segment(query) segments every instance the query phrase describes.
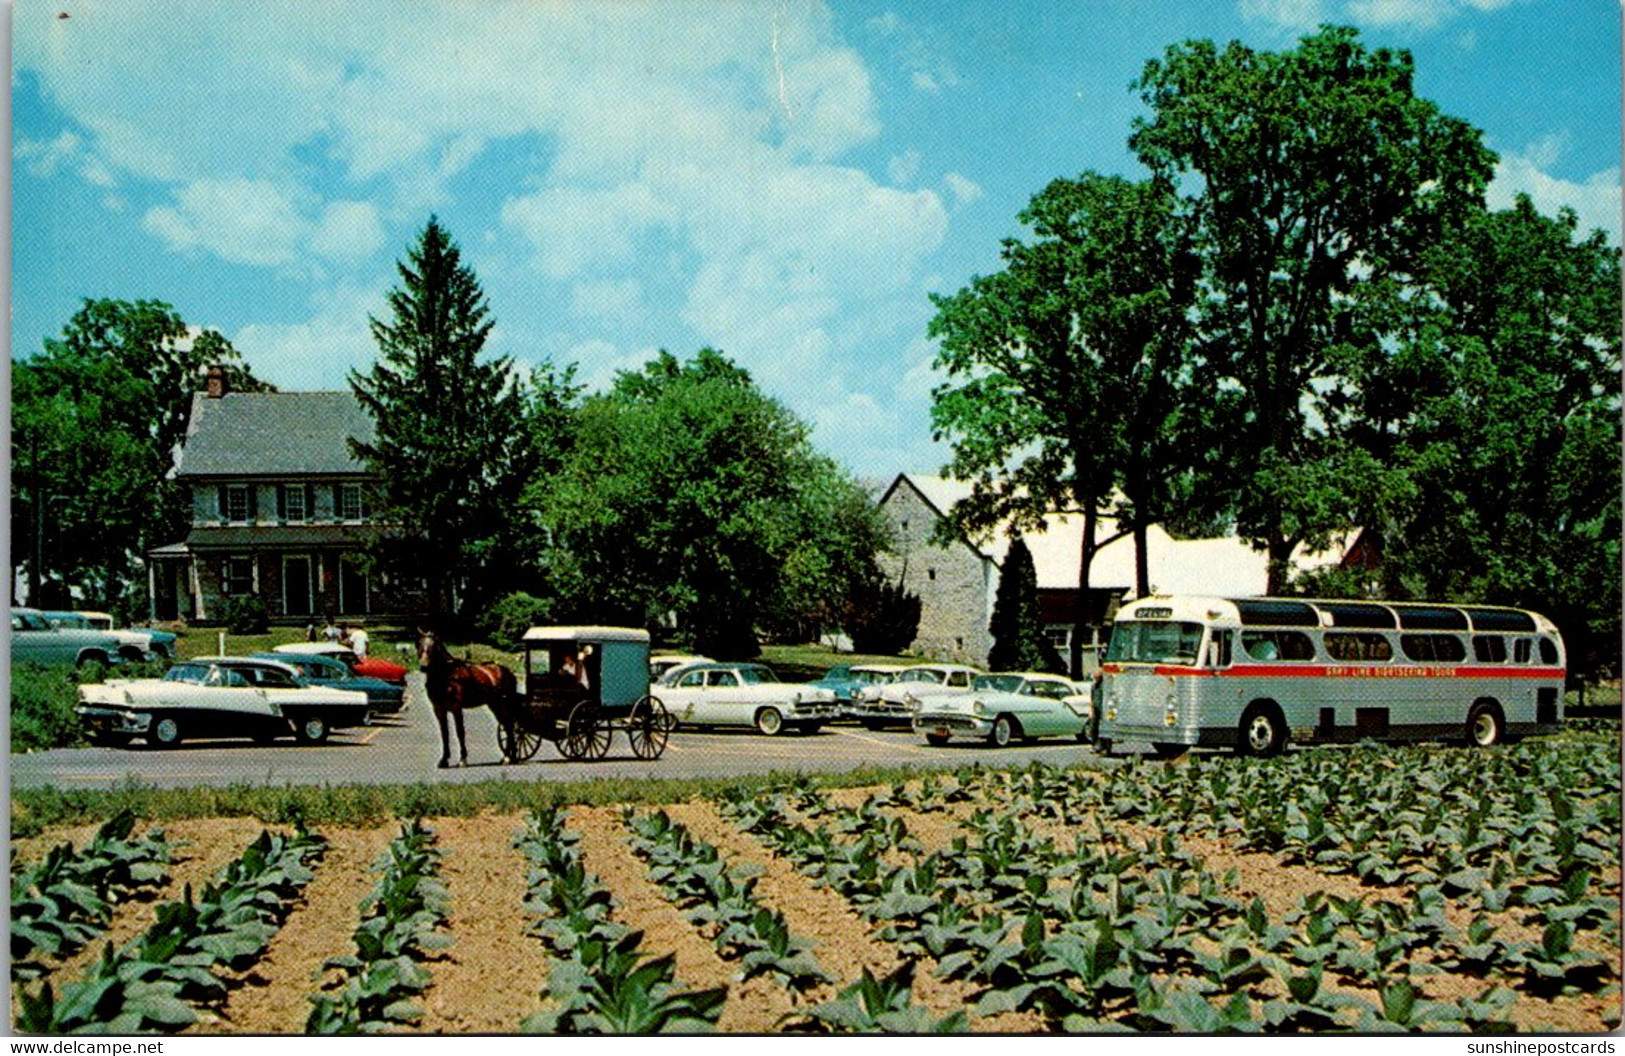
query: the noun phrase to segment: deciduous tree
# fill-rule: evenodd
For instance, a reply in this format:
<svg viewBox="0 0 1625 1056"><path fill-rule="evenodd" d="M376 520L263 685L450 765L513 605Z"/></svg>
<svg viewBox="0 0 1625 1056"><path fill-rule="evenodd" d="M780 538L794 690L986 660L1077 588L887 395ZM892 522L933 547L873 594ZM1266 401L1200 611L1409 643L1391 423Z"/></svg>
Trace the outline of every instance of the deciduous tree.
<svg viewBox="0 0 1625 1056"><path fill-rule="evenodd" d="M1298 543L1323 543L1374 497L1359 491L1378 467L1329 429L1324 398L1339 388L1341 359L1381 339L1367 326L1359 303L1366 292L1415 273L1421 253L1480 203L1494 161L1478 131L1414 94L1412 61L1408 52L1365 48L1350 28L1326 27L1288 52L1259 52L1234 42L1221 50L1208 40L1178 44L1147 66L1137 85L1151 114L1135 121L1130 145L1158 181L1178 190L1194 226L1203 269L1203 369L1198 376L1208 392L1233 394L1239 401L1234 447L1220 463L1213 484L1233 494L1238 528L1268 550L1271 590L1284 586L1291 556Z"/></svg>
<svg viewBox="0 0 1625 1056"><path fill-rule="evenodd" d="M226 339L214 331L194 332L171 305L154 300L87 299L56 338L47 339L39 354L12 363L13 525L14 552L29 565L30 597L37 601L47 580L55 581L59 593L72 586L111 608L138 580L139 560L148 549L179 536L188 520L185 500L168 476L185 433L193 395L203 387L206 366L224 366L235 390L264 390Z"/></svg>

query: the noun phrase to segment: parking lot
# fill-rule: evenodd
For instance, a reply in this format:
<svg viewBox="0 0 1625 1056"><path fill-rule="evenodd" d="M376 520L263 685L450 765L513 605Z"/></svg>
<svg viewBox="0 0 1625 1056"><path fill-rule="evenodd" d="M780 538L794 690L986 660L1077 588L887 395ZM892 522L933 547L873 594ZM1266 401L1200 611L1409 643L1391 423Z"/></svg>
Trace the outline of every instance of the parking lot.
<svg viewBox="0 0 1625 1056"><path fill-rule="evenodd" d="M850 725L829 725L816 734L769 737L753 732L677 730L662 757L654 762L634 759L622 734L617 734L606 759L591 763L566 762L553 745L545 741L532 759L522 764L503 764L497 747L496 724L487 710L467 714L469 766L439 770L440 740L417 674L409 678L408 705L403 715L381 718L372 726L336 732L325 745L304 747L289 739L264 748L247 741L188 741L173 749L123 748L63 749L10 757L12 788L56 787L65 790L114 787L127 780L158 787L309 784L389 784L425 781L572 781L597 777L638 778L726 777L773 772L837 773L867 766L956 767L978 763L1018 766L1037 759L1055 765L1110 765L1087 746L1068 740L1047 740L1000 749L968 742L929 747L919 735L901 729L873 731Z"/></svg>

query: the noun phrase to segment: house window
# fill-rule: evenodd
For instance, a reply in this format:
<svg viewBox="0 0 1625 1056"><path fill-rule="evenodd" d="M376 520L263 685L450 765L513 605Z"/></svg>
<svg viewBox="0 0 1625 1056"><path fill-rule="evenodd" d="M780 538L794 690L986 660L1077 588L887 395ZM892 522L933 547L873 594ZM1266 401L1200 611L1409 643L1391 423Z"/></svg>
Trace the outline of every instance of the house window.
<svg viewBox="0 0 1625 1056"><path fill-rule="evenodd" d="M278 493L279 519L290 522L301 522L309 519L311 502L307 486L302 484L284 484L279 486Z"/></svg>
<svg viewBox="0 0 1625 1056"><path fill-rule="evenodd" d="M363 520L364 515L363 496L361 484L343 484L337 486L335 494L335 508L337 519L351 521Z"/></svg>
<svg viewBox="0 0 1625 1056"><path fill-rule="evenodd" d="M251 488L246 485L225 485L219 489L219 511L221 519L230 522L246 522L252 520L254 514Z"/></svg>
<svg viewBox="0 0 1625 1056"><path fill-rule="evenodd" d="M933 568L927 570L928 581L936 581L936 570Z"/></svg>
<svg viewBox="0 0 1625 1056"><path fill-rule="evenodd" d="M223 559L221 571L221 594L226 595L235 595L252 594L254 590L254 563L251 557L242 556Z"/></svg>

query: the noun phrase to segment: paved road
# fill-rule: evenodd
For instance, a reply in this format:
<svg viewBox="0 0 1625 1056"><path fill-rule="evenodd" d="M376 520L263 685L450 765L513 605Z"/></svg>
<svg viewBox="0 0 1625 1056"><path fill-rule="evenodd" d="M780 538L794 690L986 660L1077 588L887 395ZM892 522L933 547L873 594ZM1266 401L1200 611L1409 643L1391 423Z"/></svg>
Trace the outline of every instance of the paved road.
<svg viewBox="0 0 1625 1056"><path fill-rule="evenodd" d="M503 765L496 745L496 724L486 710L466 715L470 765L439 771L440 745L431 710L422 696L420 676L409 678L407 708L401 716L381 718L377 725L338 732L323 746L298 746L290 739L268 747L229 741L184 742L174 749L68 749L10 757L12 788L56 787L64 790L113 787L128 779L156 787L252 785L326 785L410 783L420 781L570 781L596 777L723 777L772 772L841 772L872 764L951 768L978 762L1021 766L1034 759L1057 765L1117 766L1075 742L1054 740L1002 749L967 742L934 749L909 731L868 731L854 726L831 726L812 736L785 734L771 738L749 731L676 731L659 761L634 759L623 736L617 735L605 760L591 763L569 763L546 741L526 764Z"/></svg>

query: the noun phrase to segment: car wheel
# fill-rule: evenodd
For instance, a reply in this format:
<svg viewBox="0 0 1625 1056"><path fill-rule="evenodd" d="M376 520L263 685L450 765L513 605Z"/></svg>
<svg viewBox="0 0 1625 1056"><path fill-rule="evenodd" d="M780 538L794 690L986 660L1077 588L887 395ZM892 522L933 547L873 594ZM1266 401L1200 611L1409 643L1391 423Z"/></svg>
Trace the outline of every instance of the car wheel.
<svg viewBox="0 0 1625 1056"><path fill-rule="evenodd" d="M989 742L996 747L1008 747L1016 735L1016 728L1014 722L1009 716L999 715L995 721L989 737Z"/></svg>
<svg viewBox="0 0 1625 1056"><path fill-rule="evenodd" d="M165 747L169 747L179 744L183 738L183 733L179 722L174 717L162 716L154 719L150 725L148 735L151 743Z"/></svg>
<svg viewBox="0 0 1625 1056"><path fill-rule="evenodd" d="M328 724L324 718L316 715L307 715L297 720L295 726L296 737L301 743L310 744L318 744L323 742L327 739L329 732Z"/></svg>
<svg viewBox="0 0 1625 1056"><path fill-rule="evenodd" d="M783 729L783 715L774 708L763 708L755 715L755 724L758 731L765 735L772 736L777 735Z"/></svg>
<svg viewBox="0 0 1625 1056"><path fill-rule="evenodd" d="M948 744L950 740L950 736L933 733L927 733L925 736L926 742L930 745L938 747L944 746Z"/></svg>

